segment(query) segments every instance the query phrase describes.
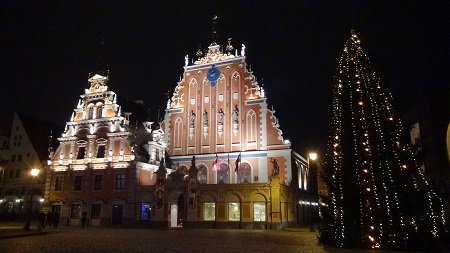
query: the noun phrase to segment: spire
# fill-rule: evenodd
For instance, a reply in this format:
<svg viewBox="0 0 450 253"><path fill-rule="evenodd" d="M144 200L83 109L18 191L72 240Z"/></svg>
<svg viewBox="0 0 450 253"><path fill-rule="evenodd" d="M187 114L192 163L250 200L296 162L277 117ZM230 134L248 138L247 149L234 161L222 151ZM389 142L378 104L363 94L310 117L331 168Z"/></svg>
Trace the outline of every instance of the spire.
<svg viewBox="0 0 450 253"><path fill-rule="evenodd" d="M216 16L215 14L212 18L211 34L212 44L215 44L218 38L219 34L217 26L218 18L217 14Z"/></svg>
<svg viewBox="0 0 450 253"><path fill-rule="evenodd" d="M105 41L103 37L102 37L98 45L97 60L96 73L97 73L104 76L106 75L106 68L105 64L104 55Z"/></svg>

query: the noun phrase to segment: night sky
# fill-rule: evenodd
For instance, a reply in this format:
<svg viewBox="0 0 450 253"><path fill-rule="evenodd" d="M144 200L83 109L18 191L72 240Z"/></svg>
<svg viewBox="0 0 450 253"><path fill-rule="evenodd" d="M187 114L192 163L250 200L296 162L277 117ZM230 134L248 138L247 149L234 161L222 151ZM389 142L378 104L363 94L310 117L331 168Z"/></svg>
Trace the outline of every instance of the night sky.
<svg viewBox="0 0 450 253"><path fill-rule="evenodd" d="M183 70L185 53L194 56L199 44L204 51L211 42L211 17L216 13L219 17L219 44L226 45L227 38L231 37L234 47L240 49L241 43L245 43L247 60L259 82L263 79L269 106L273 105L285 138L290 139L297 150L302 151L322 148L326 140L331 104L331 88L333 76L346 39L350 36L350 29L354 27L362 42L362 46L376 68L384 86L392 92L400 115L421 101L426 94L450 86L449 77L450 30L449 25L450 1L370 1L363 3L359 1L293 1L274 4L263 1L225 1L219 4L214 1L148 1L156 3L130 3L126 1L99 1L84 3L64 1L45 3L38 1L5 1L1 2L1 75L0 110L2 127L11 122L12 113L15 109L63 126L68 120L87 84L88 75L97 69L99 41L105 38L104 61L110 72L110 89L128 99L142 98L156 121L157 110L165 108L167 97L164 93L173 90Z"/></svg>

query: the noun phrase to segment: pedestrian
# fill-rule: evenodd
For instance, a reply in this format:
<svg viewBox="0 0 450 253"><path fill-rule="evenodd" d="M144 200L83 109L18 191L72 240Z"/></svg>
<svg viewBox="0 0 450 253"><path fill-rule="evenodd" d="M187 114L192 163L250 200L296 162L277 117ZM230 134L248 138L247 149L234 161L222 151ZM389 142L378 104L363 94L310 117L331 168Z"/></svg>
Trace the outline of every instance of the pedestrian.
<svg viewBox="0 0 450 253"><path fill-rule="evenodd" d="M46 216L47 224L49 227L52 227L53 223L53 215L51 211L48 211Z"/></svg>
<svg viewBox="0 0 450 253"><path fill-rule="evenodd" d="M58 227L58 226L60 219L60 214L61 213L58 212L54 213L53 218L53 228L57 229Z"/></svg>
<svg viewBox="0 0 450 253"><path fill-rule="evenodd" d="M86 227L87 219L87 213L88 212L84 211L82 213L81 224L83 229L84 228Z"/></svg>
<svg viewBox="0 0 450 253"><path fill-rule="evenodd" d="M46 214L43 212L41 212L39 216L40 227L41 229L45 229L46 225Z"/></svg>

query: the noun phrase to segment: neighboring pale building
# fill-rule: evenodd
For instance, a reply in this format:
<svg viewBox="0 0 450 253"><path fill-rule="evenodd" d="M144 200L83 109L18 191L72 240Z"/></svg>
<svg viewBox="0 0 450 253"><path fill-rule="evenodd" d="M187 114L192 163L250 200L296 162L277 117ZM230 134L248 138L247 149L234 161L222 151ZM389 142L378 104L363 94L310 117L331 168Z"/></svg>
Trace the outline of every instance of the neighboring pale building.
<svg viewBox="0 0 450 253"><path fill-rule="evenodd" d="M3 162L1 174L2 183L1 186L2 189L0 199L0 212L3 218L23 218L26 214L29 201L32 193L32 213L35 217L41 209L45 180L47 159L48 155L49 139L55 127L51 124L22 113L15 112L13 118L8 137L7 144L8 142L7 151L3 149L1 151L8 155L7 162ZM34 168L39 169L39 174L36 178L32 178L30 170ZM5 143L4 138L1 143Z"/></svg>

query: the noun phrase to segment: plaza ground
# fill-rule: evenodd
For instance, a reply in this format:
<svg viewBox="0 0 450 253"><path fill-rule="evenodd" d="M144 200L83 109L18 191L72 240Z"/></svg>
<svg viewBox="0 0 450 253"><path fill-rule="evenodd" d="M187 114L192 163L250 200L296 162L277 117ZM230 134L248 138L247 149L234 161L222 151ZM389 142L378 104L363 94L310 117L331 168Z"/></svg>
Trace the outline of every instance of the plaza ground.
<svg viewBox="0 0 450 253"><path fill-rule="evenodd" d="M278 231L260 230L237 230L231 229L227 230L217 229L142 229L113 227L101 228L90 227L86 229L63 226L57 229L46 229L41 233L33 226L31 232L23 232L21 228L23 224L16 223L12 224L1 223L0 228L0 252L28 253L59 252L67 253L71 252L94 253L112 252L116 253L149 252L165 253L188 252L235 253L244 252L273 253L308 252L375 252L367 250L357 250L339 249L321 246L317 244L316 233L305 229L291 229Z"/></svg>

